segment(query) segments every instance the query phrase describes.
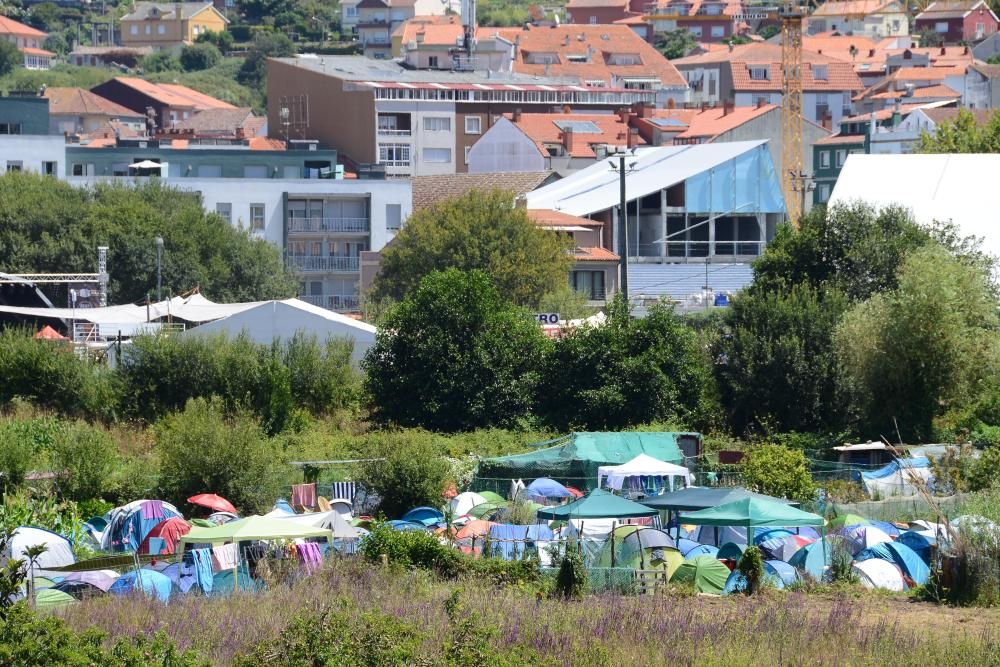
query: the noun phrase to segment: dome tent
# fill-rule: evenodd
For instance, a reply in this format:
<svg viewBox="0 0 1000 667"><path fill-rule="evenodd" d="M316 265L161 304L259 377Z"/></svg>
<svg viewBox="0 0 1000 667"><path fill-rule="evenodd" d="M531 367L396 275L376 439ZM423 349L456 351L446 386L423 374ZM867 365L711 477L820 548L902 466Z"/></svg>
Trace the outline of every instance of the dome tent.
<svg viewBox="0 0 1000 667"><path fill-rule="evenodd" d="M35 559L32 571L33 576L48 576L47 568L63 567L75 563L75 559L72 549L72 543L66 538L51 531L41 528L26 526L20 526L12 533L6 547L6 552L0 555L0 562L17 559L28 561L27 551L34 546L45 546L45 551Z"/></svg>
<svg viewBox="0 0 1000 667"><path fill-rule="evenodd" d="M470 492L464 492L449 501L449 510L453 517L459 517L468 514L471 509L476 506L488 502L481 494Z"/></svg>
<svg viewBox="0 0 1000 667"><path fill-rule="evenodd" d="M720 561L711 556L699 556L681 564L670 578L670 582L693 583L696 592L721 594L724 589L730 573L728 567Z"/></svg>
<svg viewBox="0 0 1000 667"><path fill-rule="evenodd" d="M830 539L821 539L806 545L802 547L789 558L788 562L799 571L809 575L813 580L822 581L826 579L827 568L831 565L835 546Z"/></svg>
<svg viewBox="0 0 1000 667"><path fill-rule="evenodd" d="M916 585L926 584L930 575L930 570L927 564L921 559L919 555L906 545L894 542L886 542L864 549L855 556L855 562L861 562L876 558L896 564Z"/></svg>
<svg viewBox="0 0 1000 667"><path fill-rule="evenodd" d="M764 565L764 572L766 583L778 589L783 589L799 580L797 572L791 565L782 561L774 560L765 560ZM723 594L724 595L745 591L747 584L746 578L738 570L734 570L727 579Z"/></svg>
<svg viewBox="0 0 1000 667"><path fill-rule="evenodd" d="M891 562L877 558L852 563L852 570L858 575L863 586L870 589L880 589L903 593L907 588L903 578L903 574L899 567Z"/></svg>
<svg viewBox="0 0 1000 667"><path fill-rule="evenodd" d="M644 569L655 560L663 561L665 559L655 557L653 552L674 548L674 541L667 533L653 528L631 525L617 526L603 546L598 559L598 567L627 567L635 569Z"/></svg>

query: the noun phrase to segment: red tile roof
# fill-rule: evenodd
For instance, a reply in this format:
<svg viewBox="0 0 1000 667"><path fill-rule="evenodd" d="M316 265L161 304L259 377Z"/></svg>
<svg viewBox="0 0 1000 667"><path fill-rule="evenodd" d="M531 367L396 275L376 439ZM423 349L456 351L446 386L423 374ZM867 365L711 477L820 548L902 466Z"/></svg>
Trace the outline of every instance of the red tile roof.
<svg viewBox="0 0 1000 667"><path fill-rule="evenodd" d="M581 158L596 158L592 144L618 146L625 145L627 141L628 124L622 122L618 115L608 114L523 113L514 125L533 141L543 155L548 155L546 144L562 144L563 131L556 123L572 121L580 123L591 122L599 131L590 133L577 130L573 132L572 149L566 154ZM507 119L513 122L511 114L506 114ZM639 136L638 144L646 143Z"/></svg>
<svg viewBox="0 0 1000 667"><path fill-rule="evenodd" d="M86 89L74 87L48 87L45 91L43 96L49 100L49 110L51 115L102 115L113 117L144 118L144 114L139 113L104 98Z"/></svg>
<svg viewBox="0 0 1000 667"><path fill-rule="evenodd" d="M227 103L184 86L176 84L158 84L134 77L116 77L114 80L146 95L168 106L193 108L198 110L216 108L236 108Z"/></svg>
<svg viewBox="0 0 1000 667"><path fill-rule="evenodd" d="M989 5L983 0L965 0L963 1L933 2L927 6L924 10L915 16L915 20L932 20L954 18L963 18L975 9L983 5L989 11Z"/></svg>
<svg viewBox="0 0 1000 667"><path fill-rule="evenodd" d="M832 61L824 64L827 70L827 75L825 79L816 78L814 66L821 63L802 62L802 86L804 91L856 91L863 90L864 86L851 64L843 61ZM769 63L758 63L736 62L730 63L734 91L780 91L782 87L780 60ZM751 79L751 68L766 65L770 66L769 79Z"/></svg>
<svg viewBox="0 0 1000 667"><path fill-rule="evenodd" d="M454 46L458 38L462 37L464 29L458 16L451 15L443 16L419 16L408 20L399 25L393 32L393 38L401 38L401 44L405 46L411 42L417 41L418 34L422 35L422 44L429 45Z"/></svg>
<svg viewBox="0 0 1000 667"><path fill-rule="evenodd" d="M955 121L962 109L956 108L931 108L921 110L926 116L936 124ZM972 113L977 125L985 125L990 122L995 112L994 110L986 109L965 109Z"/></svg>
<svg viewBox="0 0 1000 667"><path fill-rule="evenodd" d="M200 110L211 109L233 109L237 108L233 105L183 85L175 84L167 84L158 84L161 88L165 89L174 94L191 101L196 109Z"/></svg>
<svg viewBox="0 0 1000 667"><path fill-rule="evenodd" d="M928 98L932 97L951 98L958 98L962 95L950 87L942 84L916 88L912 91L912 95L907 96L906 91L900 90L888 91L872 95L867 99L894 99L907 97L918 98Z"/></svg>
<svg viewBox="0 0 1000 667"><path fill-rule="evenodd" d="M675 110L663 109L654 111L654 118L684 118L673 113L679 111L695 111L687 120L687 128L678 134L675 139L685 140L698 138L706 140L710 140L749 121L779 108L774 105L764 105L760 107L732 107L728 111L723 107L715 107L704 110Z"/></svg>
<svg viewBox="0 0 1000 667"><path fill-rule="evenodd" d="M904 104L900 105L900 113L904 117L913 111L922 107L927 104L934 104L932 103L925 102L913 104ZM871 120L872 113L866 113L846 118L843 118L841 122L859 122ZM885 120L891 118L896 109L888 108L875 112L876 120Z"/></svg>
<svg viewBox="0 0 1000 667"><path fill-rule="evenodd" d="M623 24L597 25L572 24L549 27L503 28L478 28L477 37L480 42L491 40L496 36L519 45L513 66L515 72L541 76L574 77L582 83L601 80L610 87L613 77L657 78L664 86L687 87L686 81L672 64L628 26ZM558 62L549 65L528 63L532 53L557 54ZM635 65L616 65L610 63L611 55L637 55L642 63ZM570 62L569 55L589 56L589 62Z"/></svg>
<svg viewBox="0 0 1000 667"><path fill-rule="evenodd" d="M5 16L0 15L0 35L13 35L19 37L30 37L42 40L49 36L44 32Z"/></svg>
<svg viewBox="0 0 1000 667"><path fill-rule="evenodd" d="M814 145L832 145L853 144L864 143L865 139L865 135L842 135L839 134L825 137L814 142Z"/></svg>
<svg viewBox="0 0 1000 667"><path fill-rule="evenodd" d="M47 57L53 57L57 55L53 52L38 48L30 47L21 47L19 51L27 55L31 55Z"/></svg>
<svg viewBox="0 0 1000 667"><path fill-rule="evenodd" d="M603 222L568 214L563 212L547 209L527 209L528 216L535 222L542 225L556 227L570 227L575 226L598 227L603 227Z"/></svg>
<svg viewBox="0 0 1000 667"><path fill-rule="evenodd" d="M719 48L713 48L705 53L672 60L677 66L722 63L737 61L756 64L761 63L780 63L782 46L768 42L755 42L748 44L736 46L730 51L729 47ZM828 63L840 60L825 54L820 54L812 51L802 50L802 63Z"/></svg>
<svg viewBox="0 0 1000 667"><path fill-rule="evenodd" d="M566 9L603 7L610 8L622 8L628 6L630 0L569 0L565 5Z"/></svg>
<svg viewBox="0 0 1000 667"><path fill-rule="evenodd" d="M608 249L597 247L590 247L588 248L577 248L574 254L575 261L619 261L620 257Z"/></svg>

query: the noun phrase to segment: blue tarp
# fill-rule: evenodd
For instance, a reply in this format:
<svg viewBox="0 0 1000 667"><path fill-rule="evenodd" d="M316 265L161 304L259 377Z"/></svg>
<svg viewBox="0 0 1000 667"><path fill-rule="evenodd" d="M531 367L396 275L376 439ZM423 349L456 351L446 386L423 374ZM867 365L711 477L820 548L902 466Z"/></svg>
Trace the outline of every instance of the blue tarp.
<svg viewBox="0 0 1000 667"><path fill-rule="evenodd" d="M551 528L546 524L533 524L528 526L527 527L527 539L534 541L550 541L554 539L554 534Z"/></svg>
<svg viewBox="0 0 1000 667"><path fill-rule="evenodd" d="M490 538L494 556L501 558L508 561L520 559L523 555L528 532L528 526L507 524L499 524L490 527Z"/></svg>
<svg viewBox="0 0 1000 667"><path fill-rule="evenodd" d="M549 498L553 499L564 498L569 498L573 495L566 487L552 479L543 477L536 479L529 484L526 489L527 495L532 498Z"/></svg>
<svg viewBox="0 0 1000 667"><path fill-rule="evenodd" d="M429 507L417 507L407 512L401 519L401 521L421 524L425 526L430 526L444 521L444 517L443 513L436 509Z"/></svg>
<svg viewBox="0 0 1000 667"><path fill-rule="evenodd" d="M911 579L918 585L927 583L930 573L929 567L915 551L906 545L895 542L888 542L875 545L861 551L855 556L855 560L859 562L873 558L878 558L895 564Z"/></svg>
<svg viewBox="0 0 1000 667"><path fill-rule="evenodd" d="M887 478L897 473L902 469L915 468L927 468L929 465L929 460L924 457L917 457L913 458L899 459L892 461L881 468L874 471L869 472L861 471L861 479L874 480Z"/></svg>
<svg viewBox="0 0 1000 667"><path fill-rule="evenodd" d="M120 577L113 583L108 592L117 595L124 595L130 593L138 587L137 580L141 580L142 590L148 595L153 595L163 602L167 602L171 596L172 584L170 578L156 571L143 569L140 573L130 572Z"/></svg>

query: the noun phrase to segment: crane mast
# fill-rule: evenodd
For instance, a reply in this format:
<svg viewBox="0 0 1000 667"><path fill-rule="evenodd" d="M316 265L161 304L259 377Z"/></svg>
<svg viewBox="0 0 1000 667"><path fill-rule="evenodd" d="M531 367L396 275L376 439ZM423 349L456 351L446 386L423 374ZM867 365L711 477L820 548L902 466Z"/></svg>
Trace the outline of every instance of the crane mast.
<svg viewBox="0 0 1000 667"><path fill-rule="evenodd" d="M807 9L793 1L785 1L778 9L778 15L781 21L782 37L781 65L782 71L782 110L781 114L782 130L782 188L789 219L797 229L803 210L799 189L805 187L803 166L802 63L802 28Z"/></svg>

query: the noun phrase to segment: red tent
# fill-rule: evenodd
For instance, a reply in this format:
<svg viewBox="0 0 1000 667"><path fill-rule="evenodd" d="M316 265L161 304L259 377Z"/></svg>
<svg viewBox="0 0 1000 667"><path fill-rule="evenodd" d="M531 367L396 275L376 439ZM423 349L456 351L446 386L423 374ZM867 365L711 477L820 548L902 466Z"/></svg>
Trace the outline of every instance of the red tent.
<svg viewBox="0 0 1000 667"><path fill-rule="evenodd" d="M160 552L162 554L174 554L178 540L190 531L191 527L185 520L177 517L171 517L157 524L149 533L140 546L138 554L148 554L150 549L150 538L159 538L163 540L164 544Z"/></svg>
<svg viewBox="0 0 1000 667"><path fill-rule="evenodd" d="M63 341L68 340L65 336L63 336L50 326L47 325L34 335L35 340L36 339Z"/></svg>

